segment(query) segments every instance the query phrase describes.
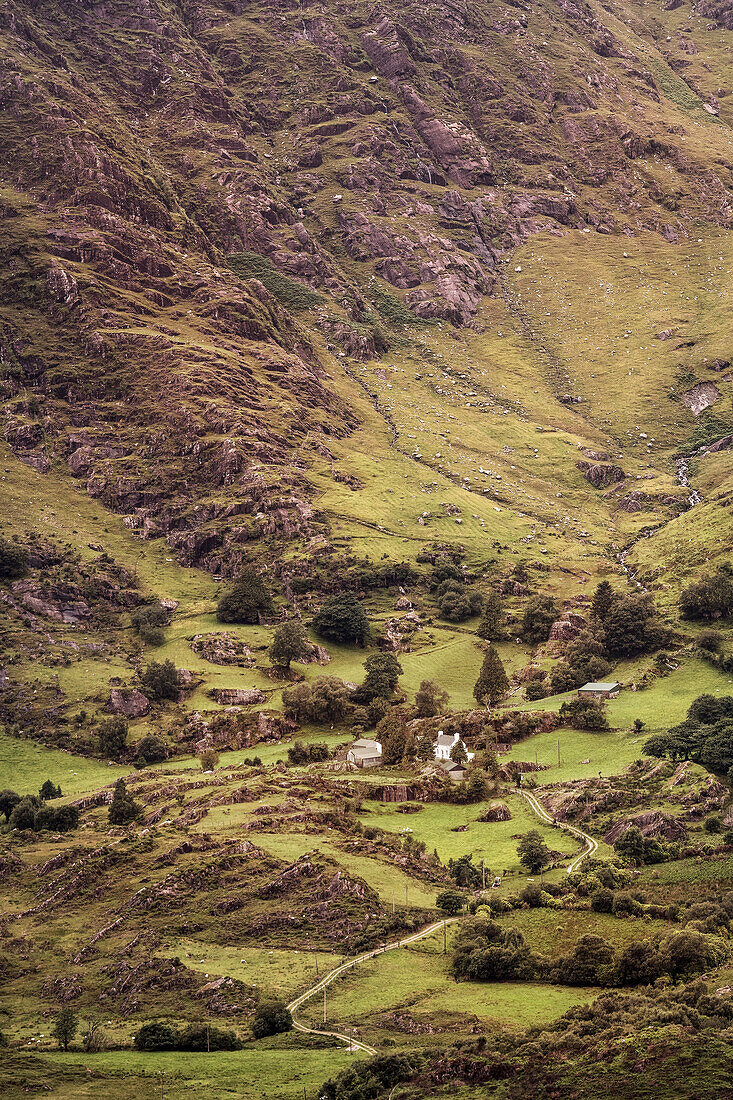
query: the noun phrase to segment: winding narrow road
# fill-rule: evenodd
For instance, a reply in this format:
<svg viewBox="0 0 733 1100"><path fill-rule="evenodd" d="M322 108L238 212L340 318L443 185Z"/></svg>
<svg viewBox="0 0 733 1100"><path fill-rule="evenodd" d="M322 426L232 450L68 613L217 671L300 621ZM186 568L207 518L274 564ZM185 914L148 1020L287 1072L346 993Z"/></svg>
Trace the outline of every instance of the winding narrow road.
<svg viewBox="0 0 733 1100"><path fill-rule="evenodd" d="M543 823L553 825L575 836L586 844L586 849L573 859L566 870L568 874L573 873L585 859L594 854L598 849L598 843L592 837L573 825L557 821L552 817L533 793L520 789L519 793L526 799L533 810Z"/></svg>
<svg viewBox="0 0 733 1100"><path fill-rule="evenodd" d="M305 1003L323 991L338 978L351 968L386 952L410 945L438 931L445 925L456 923L459 918L455 917L435 922L415 933L350 959L324 976L320 981L289 1003L287 1007L293 1017L293 1024L296 1029L305 1033L336 1038L348 1044L350 1049L359 1049L373 1056L378 1053L376 1049L360 1041L336 1031L311 1028L298 1021L295 1017L296 1011Z"/></svg>

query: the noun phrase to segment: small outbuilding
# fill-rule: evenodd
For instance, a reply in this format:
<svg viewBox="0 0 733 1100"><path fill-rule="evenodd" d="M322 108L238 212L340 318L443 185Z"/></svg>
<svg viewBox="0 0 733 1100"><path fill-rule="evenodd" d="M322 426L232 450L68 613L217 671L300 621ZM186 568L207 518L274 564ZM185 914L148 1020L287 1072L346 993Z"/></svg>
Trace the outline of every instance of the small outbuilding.
<svg viewBox="0 0 733 1100"><path fill-rule="evenodd" d="M359 768L379 766L382 762L382 747L381 743L375 740L367 739L361 739L354 742L347 752L346 759L349 764Z"/></svg>
<svg viewBox="0 0 733 1100"><path fill-rule="evenodd" d="M580 698L591 698L597 700L615 698L620 692L620 683L615 682L589 682L579 688L577 693Z"/></svg>
<svg viewBox="0 0 733 1100"><path fill-rule="evenodd" d="M449 760L441 760L437 761L438 765L446 774L451 781L458 782L462 781L465 777L466 773L466 765Z"/></svg>

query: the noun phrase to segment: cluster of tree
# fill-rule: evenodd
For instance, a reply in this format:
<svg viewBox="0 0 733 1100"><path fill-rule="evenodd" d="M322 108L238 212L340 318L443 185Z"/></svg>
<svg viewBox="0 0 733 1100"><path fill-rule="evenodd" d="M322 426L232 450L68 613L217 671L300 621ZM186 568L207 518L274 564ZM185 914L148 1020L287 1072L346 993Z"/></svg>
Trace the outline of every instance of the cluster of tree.
<svg viewBox="0 0 733 1100"><path fill-rule="evenodd" d="M481 889L485 879L491 872L480 865L473 863L473 854L466 854L456 859L450 858L448 862L448 873L458 887L472 889ZM440 908L446 907L438 902Z"/></svg>
<svg viewBox="0 0 733 1100"><path fill-rule="evenodd" d="M217 751L212 747L202 749L199 755L199 761L203 772L213 772L218 765L220 757Z"/></svg>
<svg viewBox="0 0 733 1100"><path fill-rule="evenodd" d="M312 763L328 760L330 756L330 752L326 744L312 744L306 745L299 741L295 741L293 745L288 748L288 760L292 765L301 766Z"/></svg>
<svg viewBox="0 0 733 1100"><path fill-rule="evenodd" d="M310 592L332 593L338 591L367 592L371 590L397 587L410 588L419 581L419 574L412 564L406 561L387 560L377 563L365 558L360 559L353 555L325 556L320 552L317 558L299 559L288 564L288 583L293 592L299 594Z"/></svg>
<svg viewBox="0 0 733 1100"><path fill-rule="evenodd" d="M606 654L613 659L630 658L659 648L670 640L670 632L659 619L653 598L650 594L639 594L619 595L607 581L601 581L595 592L592 603L592 621L601 632Z"/></svg>
<svg viewBox="0 0 733 1100"><path fill-rule="evenodd" d="M335 595L326 600L313 619L312 625L315 632L322 638L340 644L356 644L362 646L366 645L370 632L370 624L363 604L352 594L344 593L339 595Z"/></svg>
<svg viewBox="0 0 733 1100"><path fill-rule="evenodd" d="M595 934L582 935L576 942L572 951L553 961L539 958L533 954L518 931L504 928L491 919L481 916L463 922L458 936L452 961L452 971L456 980L488 981L517 980L523 981L542 980L562 985L619 987L650 984L663 976L676 980L690 977L722 963L728 955L728 948L722 938L687 929L648 939L636 940L618 953L608 941Z"/></svg>
<svg viewBox="0 0 733 1100"><path fill-rule="evenodd" d="M488 783L481 771L472 766L465 778L457 783L450 781L443 785L436 795L437 800L446 803L463 805L481 802L487 798L489 791Z"/></svg>
<svg viewBox="0 0 733 1100"><path fill-rule="evenodd" d="M681 615L684 619L710 621L722 618L727 618L733 615L733 567L726 562L712 574L707 574L681 592L679 605Z"/></svg>
<svg viewBox="0 0 733 1100"><path fill-rule="evenodd" d="M17 579L24 576L28 569L28 554L25 548L0 536L0 580L4 581Z"/></svg>
<svg viewBox="0 0 733 1100"><path fill-rule="evenodd" d="M222 1029L200 1023L192 1024L181 1030L166 1022L156 1021L141 1025L134 1037L134 1045L137 1050L143 1052L178 1051L195 1052L228 1051L240 1050L243 1044L234 1031Z"/></svg>
<svg viewBox="0 0 733 1100"><path fill-rule="evenodd" d="M174 663L170 658L162 662L151 661L142 672L140 676L141 687L145 695L153 701L174 700L178 699L181 688L179 675Z"/></svg>
<svg viewBox="0 0 733 1100"><path fill-rule="evenodd" d="M402 668L396 657L388 653L370 654L364 663L364 681L354 690L338 678L321 676L310 682L300 682L282 692L284 713L301 723L328 724L332 727L347 718L354 728L366 729L377 725L392 709L390 702L397 687ZM422 683L422 705L426 708L437 707L444 695L438 687L426 681ZM403 714L400 724L404 725L407 717Z"/></svg>
<svg viewBox="0 0 733 1100"><path fill-rule="evenodd" d="M431 680L422 680L415 697L415 711L416 717L427 718L436 716L445 713L448 705L449 697L448 692Z"/></svg>
<svg viewBox="0 0 733 1100"><path fill-rule="evenodd" d="M156 601L144 604L133 611L131 617L131 624L143 642L152 646L161 646L165 639L165 628L171 623L171 611Z"/></svg>
<svg viewBox="0 0 733 1100"><path fill-rule="evenodd" d="M538 972L538 964L527 945L521 933L513 929L504 929L497 923L482 916L463 922L458 935L452 959L452 973L457 981L517 981L534 979Z"/></svg>
<svg viewBox="0 0 733 1100"><path fill-rule="evenodd" d="M637 866L661 863L671 858L677 853L658 838L644 837L637 826L629 826L614 843L614 851L627 862Z"/></svg>
<svg viewBox="0 0 733 1100"><path fill-rule="evenodd" d="M115 785L113 797L108 809L108 820L111 825L126 825L138 819L142 811L140 806L128 791L124 779L119 779Z"/></svg>
<svg viewBox="0 0 733 1100"><path fill-rule="evenodd" d="M701 765L714 774L723 775L733 778L733 698L729 696L714 696L710 694L703 694L697 698L689 708L685 721L671 728L665 733L654 735L647 740L643 751L650 756L669 758L674 761L689 760Z"/></svg>
<svg viewBox="0 0 733 1100"><path fill-rule="evenodd" d="M589 697L585 697L564 701L560 707L559 714L561 721L572 728L583 730L606 730L610 728L603 703Z"/></svg>
<svg viewBox="0 0 733 1100"><path fill-rule="evenodd" d="M36 832L45 831L67 832L76 828L79 822L79 809L74 806L51 807L47 804L48 800L60 797L62 789L48 780L43 785L38 796L32 795L22 796L11 790L0 791L0 813L4 815L10 829L28 830Z"/></svg>
<svg viewBox="0 0 733 1100"><path fill-rule="evenodd" d="M283 713L300 723L328 724L332 728L338 722L342 721L353 707L352 697L353 693L340 678L321 676L310 682L300 682L284 690L282 694Z"/></svg>

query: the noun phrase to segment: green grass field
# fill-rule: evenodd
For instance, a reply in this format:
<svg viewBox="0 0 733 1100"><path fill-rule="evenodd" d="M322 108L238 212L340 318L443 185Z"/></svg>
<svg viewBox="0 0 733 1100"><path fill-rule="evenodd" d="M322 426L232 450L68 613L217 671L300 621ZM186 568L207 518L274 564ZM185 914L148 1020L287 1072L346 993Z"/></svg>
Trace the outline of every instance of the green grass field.
<svg viewBox="0 0 733 1100"><path fill-rule="evenodd" d="M10 736L0 728L0 788L10 788L22 794L36 793L46 778L61 786L64 796L78 796L114 782L117 778L129 774L129 767L110 766L105 762L94 760L60 750L47 748L34 742Z"/></svg>
<svg viewBox="0 0 733 1100"><path fill-rule="evenodd" d="M593 994L589 990L559 988L536 983L456 983L450 975L450 953L444 957L442 933L437 934L411 947L385 953L354 968L329 989L327 996L327 1018L333 1026L354 1027L359 1036L370 1037L385 1026L382 1016L394 1012L408 1013L417 1019L453 1030L465 1029L466 1017L476 1017L488 1028L522 1027L555 1019L573 1005L590 1000ZM305 1005L301 1016L314 1027L323 1019L322 1001L317 998ZM453 934L448 937L449 952Z"/></svg>
<svg viewBox="0 0 733 1100"><path fill-rule="evenodd" d="M489 802L466 806L437 803L426 803L420 812L407 815L399 813L391 803L368 802L370 812L361 818L365 825L374 824L387 831L399 834L409 830L416 840L424 841L429 851L437 850L442 862L471 853L476 863L484 858L486 866L496 873L521 871L517 856L518 837L533 828L540 831L549 847L566 854L575 853L579 847L574 840L560 830L542 825L520 796L510 795L505 799L512 815L511 821L483 823L476 820L488 806ZM466 831L453 832L454 827L467 825Z"/></svg>

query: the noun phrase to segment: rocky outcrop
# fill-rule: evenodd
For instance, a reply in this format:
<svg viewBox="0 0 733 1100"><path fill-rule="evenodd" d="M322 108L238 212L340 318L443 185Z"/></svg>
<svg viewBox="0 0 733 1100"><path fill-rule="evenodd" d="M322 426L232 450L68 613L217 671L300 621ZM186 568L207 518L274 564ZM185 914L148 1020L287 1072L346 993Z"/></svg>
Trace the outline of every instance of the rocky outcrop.
<svg viewBox="0 0 733 1100"><path fill-rule="evenodd" d="M632 827L638 828L644 837L659 838L670 840L682 840L686 838L686 829L676 817L659 811L648 811L617 822L610 828L604 836L604 841L608 844L614 844L625 831Z"/></svg>
<svg viewBox="0 0 733 1100"><path fill-rule="evenodd" d="M577 463L577 467L594 488L600 489L625 480L626 472L618 465L606 462L588 462L582 461Z"/></svg>
<svg viewBox="0 0 733 1100"><path fill-rule="evenodd" d="M260 690L255 688L249 689L223 688L211 688L209 694L214 701L222 705L235 707L242 706L250 706L264 703L266 700L266 695Z"/></svg>
<svg viewBox="0 0 733 1100"><path fill-rule="evenodd" d="M574 611L567 611L557 620L551 626L549 637L549 641L554 642L565 642L573 640L587 625L586 619L581 615Z"/></svg>
<svg viewBox="0 0 733 1100"><path fill-rule="evenodd" d="M149 712L151 703L148 698L139 690L132 688L118 688L111 691L108 706L112 712L130 718L137 718L142 717Z"/></svg>
<svg viewBox="0 0 733 1100"><path fill-rule="evenodd" d="M255 662L251 649L240 639L229 631L195 635L190 644L192 651L211 663L223 665L237 665L241 667L252 667Z"/></svg>
<svg viewBox="0 0 733 1100"><path fill-rule="evenodd" d="M681 395L682 402L695 416L699 416L703 411L713 405L720 397L720 391L714 383L709 382L700 382Z"/></svg>
<svg viewBox="0 0 733 1100"><path fill-rule="evenodd" d="M420 617L415 611L409 611L400 618L390 618L384 624L378 643L382 649L396 653L409 652L414 634L421 628Z"/></svg>

